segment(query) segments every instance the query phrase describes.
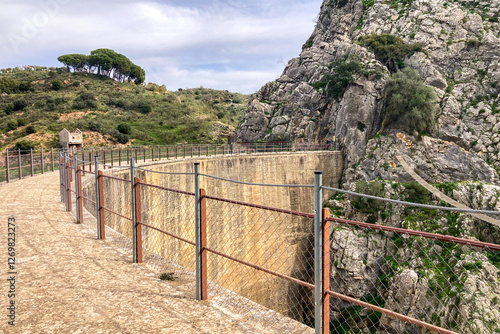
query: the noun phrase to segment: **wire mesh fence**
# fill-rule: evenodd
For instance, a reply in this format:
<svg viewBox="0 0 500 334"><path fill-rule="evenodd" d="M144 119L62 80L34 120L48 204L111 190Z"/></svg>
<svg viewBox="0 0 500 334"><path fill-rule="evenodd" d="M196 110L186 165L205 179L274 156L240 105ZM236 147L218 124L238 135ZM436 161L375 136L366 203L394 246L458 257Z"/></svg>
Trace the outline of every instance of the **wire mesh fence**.
<svg viewBox="0 0 500 334"><path fill-rule="evenodd" d="M206 211L207 221L208 277L209 285L208 294L210 298L224 297L228 290L309 326L314 325L314 294L309 284L314 283L313 217L307 214L299 215L284 211L280 212L262 206L244 205L213 197L207 197ZM256 311L244 303L232 305L238 314L244 314ZM266 321L276 322L275 317L268 317Z"/></svg>
<svg viewBox="0 0 500 334"><path fill-rule="evenodd" d="M500 289L500 251L489 248L487 244L463 239L461 244L447 236L433 235L402 229L393 233L390 226L382 230L376 225L354 222L331 218L331 290L339 292L365 302L453 332L462 333L493 333L500 330L500 314L499 309ZM390 316L338 298L331 298L331 333L355 333L359 332L388 333L414 333L425 331L423 326L403 321L397 316Z"/></svg>
<svg viewBox="0 0 500 334"><path fill-rule="evenodd" d="M54 152L53 148L52 150L42 150L38 151L26 150L7 150L0 157L0 182L8 182L26 177L53 171L58 169L58 152Z"/></svg>
<svg viewBox="0 0 500 334"><path fill-rule="evenodd" d="M238 314L280 327L279 332L310 332L317 324L315 304L323 308L326 321L324 333L500 333L500 246L467 239L400 228L334 218L323 219L325 239L322 252L328 266L323 268L323 299L319 301L314 293L316 278L314 218L312 214L234 200L228 189L246 186L234 182L229 186L220 177L203 181L209 195L201 195L199 209L193 191L193 179L205 174L156 172L136 167L139 184L139 227L144 261L154 267L168 279L174 281L193 297L206 274L208 298ZM126 171L121 172L102 176L104 217L107 238L132 254L133 250L131 175ZM85 207L97 211L95 187L90 183L84 190ZM186 184L186 189L167 188L171 184ZM218 187L225 197L209 196ZM197 209L202 227L197 231ZM275 311L262 312L260 304ZM196 244L201 246L201 256L196 251ZM451 224L446 231L453 231Z"/></svg>
<svg viewBox="0 0 500 334"><path fill-rule="evenodd" d="M194 294L195 274L195 208L194 193L187 192L144 183L140 183L141 199L141 217L143 261L151 265L164 275L166 279L172 280L185 287L185 291Z"/></svg>

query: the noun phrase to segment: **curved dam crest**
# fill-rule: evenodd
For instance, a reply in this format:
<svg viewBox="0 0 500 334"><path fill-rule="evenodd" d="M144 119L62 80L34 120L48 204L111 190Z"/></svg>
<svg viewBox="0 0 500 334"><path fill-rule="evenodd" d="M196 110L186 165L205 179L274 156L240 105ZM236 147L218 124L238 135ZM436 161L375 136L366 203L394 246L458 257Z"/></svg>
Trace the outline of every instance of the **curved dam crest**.
<svg viewBox="0 0 500 334"><path fill-rule="evenodd" d="M207 200L207 231L208 247L268 269L302 280L312 282L313 248L313 219L282 214L223 202ZM314 171L319 170L323 172L323 185L336 187L342 175L343 161L341 153L336 150L310 153L288 153L189 159L168 162L143 167L147 169L162 172L194 172L194 162L200 162L200 173L246 182L280 184L314 184ZM208 280L267 307L300 321L305 321L310 315L304 314L303 309L311 309L312 292L295 284L208 252ZM210 196L314 214L314 197L312 188L298 187L268 187L237 184L202 176L199 185ZM141 186L142 219L144 223L156 226L161 229L194 241L194 196L160 192L155 188ZM195 270L194 247L152 230L143 228L143 248L165 257L175 252L177 264L191 271ZM130 184L104 178L105 205L125 216L130 216ZM136 169L136 176L144 183L190 192L194 192L194 179L192 175L166 175ZM132 238L131 222L116 215L106 214L106 224L127 237ZM126 169L104 171L107 174L130 180L130 171ZM94 196L94 183L92 178L83 183L84 196ZM89 212L95 212L92 203L84 203ZM324 200L332 195L324 193Z"/></svg>

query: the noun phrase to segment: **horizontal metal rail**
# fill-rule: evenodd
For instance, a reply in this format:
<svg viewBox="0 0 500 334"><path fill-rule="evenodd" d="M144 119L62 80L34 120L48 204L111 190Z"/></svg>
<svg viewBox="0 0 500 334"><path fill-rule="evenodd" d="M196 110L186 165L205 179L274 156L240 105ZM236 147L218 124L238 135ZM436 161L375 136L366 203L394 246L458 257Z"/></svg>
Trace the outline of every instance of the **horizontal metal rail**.
<svg viewBox="0 0 500 334"><path fill-rule="evenodd" d="M360 306L368 309L388 315L390 317L398 319L403 321L407 323L411 323L416 325L439 333L448 334L456 334L458 333L436 326L432 325L422 321L409 317L393 311L388 310L354 298L338 293L328 290L324 291L331 296Z"/></svg>
<svg viewBox="0 0 500 334"><path fill-rule="evenodd" d="M175 235L166 231L160 229L151 225L139 222L137 223L139 224L155 230L159 232L163 233L174 238L195 246L196 246L196 243L189 240Z"/></svg>
<svg viewBox="0 0 500 334"><path fill-rule="evenodd" d="M203 247L203 249L218 255L239 263L260 271L265 272L274 276L282 278L308 288L314 290L314 284L308 283L292 277L282 274L248 262L223 253L208 247Z"/></svg>
<svg viewBox="0 0 500 334"><path fill-rule="evenodd" d="M111 179L119 181L128 182L128 183L132 182L128 179L124 179L108 175L103 174L102 176L105 178Z"/></svg>
<svg viewBox="0 0 500 334"><path fill-rule="evenodd" d="M268 206L260 205L238 201L221 198L206 195L201 197L201 198L205 198L217 201L223 202L240 205L249 207L261 209L269 211L277 212L282 213L309 218L313 219L314 218L314 214L310 214L297 211L282 209Z"/></svg>
<svg viewBox="0 0 500 334"><path fill-rule="evenodd" d="M147 183L142 183L141 181L141 186L145 186L159 189L164 190L171 192L183 194L192 196L196 195L194 194L196 193L179 190L168 188L156 185L149 184Z"/></svg>
<svg viewBox="0 0 500 334"><path fill-rule="evenodd" d="M373 224L337 218L327 218L328 221L337 223L366 228L374 230L382 230L388 232L392 232L400 234L404 234L426 238L431 239L436 239L441 241L450 242L458 244L462 244L469 245L481 248L487 248L493 250L500 251L500 245L482 242L480 241L466 239L445 235L426 232L411 230L400 228L387 226L383 225Z"/></svg>
<svg viewBox="0 0 500 334"><path fill-rule="evenodd" d="M132 221L132 218L127 217L112 210L103 206L102 208L106 211L107 211L116 215L127 220Z"/></svg>
<svg viewBox="0 0 500 334"><path fill-rule="evenodd" d="M149 172L161 174L176 175L194 175L194 173L182 172L170 172L156 171L143 168L139 167L136 167L136 169L137 169Z"/></svg>
<svg viewBox="0 0 500 334"><path fill-rule="evenodd" d="M310 185L292 184L274 184L260 183L256 183L240 181L219 177L214 176L212 175L204 174L200 173L199 175L215 179L234 183L246 185L260 186L279 187L301 187L314 188L314 185Z"/></svg>
<svg viewBox="0 0 500 334"><path fill-rule="evenodd" d="M467 209L451 207L436 206L423 204L404 201L391 199L370 195L355 192L336 188L322 186L322 189L334 191L351 195L356 196L372 199L378 200L391 203L399 204L416 207L441 210L458 212L475 213L487 214L500 215L500 211L481 210Z"/></svg>
<svg viewBox="0 0 500 334"><path fill-rule="evenodd" d="M81 198L90 202L94 204L95 204L97 203L93 200L87 197L83 196L81 196Z"/></svg>

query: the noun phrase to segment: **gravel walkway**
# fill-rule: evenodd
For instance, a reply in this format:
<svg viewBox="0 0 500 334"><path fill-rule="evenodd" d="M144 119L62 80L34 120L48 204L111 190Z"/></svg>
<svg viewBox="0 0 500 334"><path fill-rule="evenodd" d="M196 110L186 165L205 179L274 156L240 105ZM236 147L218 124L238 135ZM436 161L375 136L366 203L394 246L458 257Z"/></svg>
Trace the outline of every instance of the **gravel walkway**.
<svg viewBox="0 0 500 334"><path fill-rule="evenodd" d="M98 241L88 226L75 224L73 216L65 212L59 196L58 173L55 172L0 185L0 263L1 267L0 318L0 333L262 333L267 331L258 325L236 319L204 302L197 302L167 282L158 280L158 274L145 266L131 263L129 259L104 241ZM8 325L7 308L11 300L8 296L10 286L7 249L7 223L10 216L15 217L16 231L16 283L15 290L16 316L15 327Z"/></svg>

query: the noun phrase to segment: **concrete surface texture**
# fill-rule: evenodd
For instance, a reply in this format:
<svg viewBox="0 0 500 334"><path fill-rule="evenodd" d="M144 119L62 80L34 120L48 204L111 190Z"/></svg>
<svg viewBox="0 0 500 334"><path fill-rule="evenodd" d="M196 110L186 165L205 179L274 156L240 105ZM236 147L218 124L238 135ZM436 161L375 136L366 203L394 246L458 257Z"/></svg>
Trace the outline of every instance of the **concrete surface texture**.
<svg viewBox="0 0 500 334"><path fill-rule="evenodd" d="M105 241L98 241L88 224L75 224L73 215L65 212L59 196L58 171L6 184L0 185L0 218L2 228L0 234L1 291L0 296L0 333L271 333L275 330L229 315L205 302L197 302L168 282L159 280L158 273L143 265L132 264L129 257L118 251ZM16 327L8 325L7 307L12 299L8 298L9 283L7 279L7 222L9 217L15 217L16 231Z"/></svg>

